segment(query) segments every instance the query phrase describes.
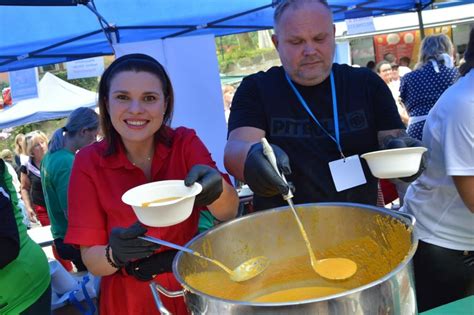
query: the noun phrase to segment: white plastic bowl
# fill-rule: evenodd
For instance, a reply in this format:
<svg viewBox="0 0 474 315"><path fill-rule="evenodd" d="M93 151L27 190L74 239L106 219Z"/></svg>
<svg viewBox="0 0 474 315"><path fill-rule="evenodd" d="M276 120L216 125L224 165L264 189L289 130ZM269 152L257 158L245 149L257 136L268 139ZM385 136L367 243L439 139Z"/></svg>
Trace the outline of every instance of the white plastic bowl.
<svg viewBox="0 0 474 315"><path fill-rule="evenodd" d="M408 148L403 148L384 150L376 151L363 154L360 156L366 160L370 170L375 177L382 179L399 178L414 175L419 169L422 154L428 150L424 147L412 147Z"/></svg>
<svg viewBox="0 0 474 315"><path fill-rule="evenodd" d="M189 187L185 186L183 180L168 180L166 181L160 181L146 184L135 187L123 194L122 201L132 207L140 222L147 226L158 227L164 227L174 225L185 220L191 215L196 195L202 191L202 186L197 183ZM171 197L179 197L176 199L153 203L145 207L142 204L155 200L169 198Z"/></svg>

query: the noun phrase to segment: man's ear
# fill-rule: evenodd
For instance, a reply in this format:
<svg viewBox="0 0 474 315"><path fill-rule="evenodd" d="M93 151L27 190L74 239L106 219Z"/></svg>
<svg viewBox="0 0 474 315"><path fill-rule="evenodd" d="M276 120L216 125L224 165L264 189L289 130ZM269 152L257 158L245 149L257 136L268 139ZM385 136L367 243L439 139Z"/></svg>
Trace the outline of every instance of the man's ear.
<svg viewBox="0 0 474 315"><path fill-rule="evenodd" d="M272 34L272 35L271 39L273 43L276 50L278 50L278 39L276 34Z"/></svg>

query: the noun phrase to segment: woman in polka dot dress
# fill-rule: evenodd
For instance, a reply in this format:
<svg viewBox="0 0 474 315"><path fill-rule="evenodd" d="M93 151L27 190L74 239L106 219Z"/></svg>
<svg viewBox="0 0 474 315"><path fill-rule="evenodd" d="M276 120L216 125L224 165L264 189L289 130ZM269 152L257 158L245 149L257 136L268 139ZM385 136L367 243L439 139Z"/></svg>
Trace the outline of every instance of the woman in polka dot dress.
<svg viewBox="0 0 474 315"><path fill-rule="evenodd" d="M427 36L422 42L419 56L419 60L415 71L409 73L402 77L400 87L400 97L406 108L410 117L407 132L411 137L422 140L423 127L427 116L430 110L441 95L448 87L452 85L458 76L458 71L454 66L452 57L453 53L453 45L449 37L443 34Z"/></svg>

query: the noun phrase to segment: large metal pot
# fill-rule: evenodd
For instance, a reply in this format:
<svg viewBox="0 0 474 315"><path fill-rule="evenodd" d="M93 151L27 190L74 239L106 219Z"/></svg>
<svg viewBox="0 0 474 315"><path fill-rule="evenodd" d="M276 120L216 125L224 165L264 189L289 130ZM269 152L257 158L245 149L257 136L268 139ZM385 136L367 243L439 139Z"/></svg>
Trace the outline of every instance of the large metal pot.
<svg viewBox="0 0 474 315"><path fill-rule="evenodd" d="M178 292L170 292L158 285L152 285L152 289L156 289L166 296L184 296L188 308L192 314L386 314L408 315L417 313L411 260L417 247L417 241L412 234L415 219L408 215L366 205L343 203L300 204L296 208L301 217L316 254L319 258L330 257L346 257L354 260L359 266L358 272L350 279L336 282L323 279L314 273L307 273L303 278L297 275L306 268L310 269L305 246L295 221L288 207L284 207L260 212L230 221L196 237L186 245L191 248L214 258L232 267L251 257L265 255L271 259L272 266L256 278L244 283L234 283L225 277L216 280L211 278L202 286L187 282L193 274L211 271L218 271L216 267L189 254L179 253L173 262L173 273L184 289ZM273 303L251 302L257 296L286 288L308 286L331 286L344 287L348 291L321 298L293 302ZM294 258L294 270L286 268L282 273L279 263ZM154 295L162 314L167 312L160 303L158 294L155 290Z"/></svg>

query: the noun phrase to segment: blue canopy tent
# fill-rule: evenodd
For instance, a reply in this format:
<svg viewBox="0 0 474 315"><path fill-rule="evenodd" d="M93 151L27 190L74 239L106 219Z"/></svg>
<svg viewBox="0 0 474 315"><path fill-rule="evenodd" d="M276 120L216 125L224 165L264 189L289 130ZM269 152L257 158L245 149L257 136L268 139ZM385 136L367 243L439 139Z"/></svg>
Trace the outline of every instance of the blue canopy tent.
<svg viewBox="0 0 474 315"><path fill-rule="evenodd" d="M122 0L0 0L0 72L15 70L97 56L114 54L111 43L124 43L184 36L210 34L218 36L271 28L273 11L278 0L138 0L134 1ZM444 6L470 3L474 0L448 0L442 1L426 0L329 0L336 21L341 21L347 18L409 12L418 12L422 26L421 11L428 8L433 4Z"/></svg>

